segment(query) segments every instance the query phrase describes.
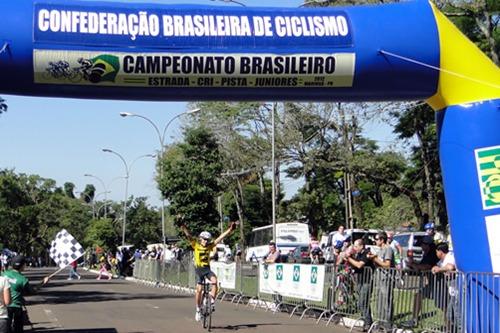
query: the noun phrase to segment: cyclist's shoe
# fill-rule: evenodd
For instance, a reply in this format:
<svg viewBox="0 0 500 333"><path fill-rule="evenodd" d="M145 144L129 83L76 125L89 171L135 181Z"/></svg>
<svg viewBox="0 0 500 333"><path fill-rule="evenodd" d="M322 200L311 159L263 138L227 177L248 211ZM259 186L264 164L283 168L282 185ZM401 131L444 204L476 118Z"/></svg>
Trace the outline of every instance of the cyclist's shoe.
<svg viewBox="0 0 500 333"><path fill-rule="evenodd" d="M198 323L201 319L201 314L200 310L196 310L195 317L195 319Z"/></svg>
<svg viewBox="0 0 500 333"><path fill-rule="evenodd" d="M215 312L215 299L211 297L211 311L214 312Z"/></svg>

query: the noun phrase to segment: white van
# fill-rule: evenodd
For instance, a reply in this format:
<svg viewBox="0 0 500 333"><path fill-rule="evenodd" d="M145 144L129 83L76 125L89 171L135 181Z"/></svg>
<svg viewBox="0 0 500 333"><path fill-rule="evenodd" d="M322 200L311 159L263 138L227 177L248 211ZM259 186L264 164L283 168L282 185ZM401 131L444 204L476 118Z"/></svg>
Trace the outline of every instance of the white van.
<svg viewBox="0 0 500 333"><path fill-rule="evenodd" d="M356 240L361 238L365 238L365 246L369 249L374 253L378 253L378 249L375 244L375 236L381 231L377 229L346 229L345 232L351 244ZM334 250L335 244L332 244L333 236L338 232L336 231L329 233L328 238L324 250L324 256L327 263L333 263L334 259Z"/></svg>
<svg viewBox="0 0 500 333"><path fill-rule="evenodd" d="M290 223L280 223L276 224L276 238L275 242L278 250L280 251L282 257L286 256L298 246L309 246L310 241L309 230L309 226L304 223L292 222ZM272 239L273 235L273 225L267 225L267 226L255 228L252 231L249 247L246 250L245 261L260 261L269 252L269 243Z"/></svg>

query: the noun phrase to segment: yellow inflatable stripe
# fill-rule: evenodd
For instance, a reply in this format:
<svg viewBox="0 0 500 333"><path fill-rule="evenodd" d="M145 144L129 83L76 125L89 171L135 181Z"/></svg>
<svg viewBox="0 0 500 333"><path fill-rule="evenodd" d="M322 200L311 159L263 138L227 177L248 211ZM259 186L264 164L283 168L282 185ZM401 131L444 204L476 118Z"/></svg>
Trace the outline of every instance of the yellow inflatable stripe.
<svg viewBox="0 0 500 333"><path fill-rule="evenodd" d="M454 24L431 3L432 8L435 16L439 34L440 46L440 68L441 68L437 93L426 101L435 110L443 109L448 106L470 103L500 98L500 69L465 36L460 31Z"/></svg>

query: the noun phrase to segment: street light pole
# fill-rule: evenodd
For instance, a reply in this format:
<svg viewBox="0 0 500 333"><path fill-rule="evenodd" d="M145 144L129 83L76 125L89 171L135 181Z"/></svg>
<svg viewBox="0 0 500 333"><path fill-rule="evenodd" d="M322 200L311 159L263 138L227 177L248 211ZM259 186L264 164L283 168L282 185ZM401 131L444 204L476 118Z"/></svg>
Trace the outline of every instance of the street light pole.
<svg viewBox="0 0 500 333"><path fill-rule="evenodd" d="M154 157L157 155L148 154L137 157L131 164L129 169L129 167L126 161L121 154L118 153L110 149L103 148L102 151L107 153L111 153L115 155L120 158L124 165L126 174L125 175L125 194L123 208L123 212L122 235L122 246L125 246L126 222L127 207L128 193L128 187L130 172L132 167L135 162L141 158L148 157Z"/></svg>
<svg viewBox="0 0 500 333"><path fill-rule="evenodd" d="M159 128L152 120L145 116L133 113L127 112L121 112L119 116L126 117L137 117L143 119L149 123L154 129L158 137L160 144L160 163L163 158L165 150L165 146L166 132L172 122L176 119L183 115L195 113L200 111L201 109L199 108L180 113L170 119L164 127L161 133ZM164 251L166 246L165 233L165 199L161 193L162 200L161 211L162 240L163 247ZM164 178L163 177L163 168L161 164L160 165L160 179Z"/></svg>
<svg viewBox="0 0 500 333"><path fill-rule="evenodd" d="M272 108L272 118L271 116L272 124L272 215L273 237L273 241L277 242L276 235L276 183L275 185L276 179L276 172L275 167L276 169L275 152L275 113L277 104L275 102Z"/></svg>

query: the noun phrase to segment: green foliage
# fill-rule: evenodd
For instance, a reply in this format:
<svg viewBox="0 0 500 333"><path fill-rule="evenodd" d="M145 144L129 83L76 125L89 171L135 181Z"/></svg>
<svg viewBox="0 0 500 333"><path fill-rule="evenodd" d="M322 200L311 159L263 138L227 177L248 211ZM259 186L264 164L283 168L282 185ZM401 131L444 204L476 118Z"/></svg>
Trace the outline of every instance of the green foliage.
<svg viewBox="0 0 500 333"><path fill-rule="evenodd" d="M91 203L94 199L95 194L96 190L95 186L92 184L87 184L84 190L80 193L80 197L83 201L87 203Z"/></svg>
<svg viewBox="0 0 500 333"><path fill-rule="evenodd" d="M360 222L359 227L376 228L387 230L398 230L406 228L410 226L418 229L419 226L419 222L412 211L412 206L411 202L407 197L402 196L393 197L384 193L384 205L376 209L367 209L368 214L365 221Z"/></svg>
<svg viewBox="0 0 500 333"><path fill-rule="evenodd" d="M86 248L94 248L98 246L106 250L113 250L119 242L120 237L111 219L100 219L98 220L91 220L89 225L85 232L85 236L83 244Z"/></svg>
<svg viewBox="0 0 500 333"><path fill-rule="evenodd" d="M161 216L158 211L155 210L147 205L146 198L136 198L129 207L127 215L127 224L126 235L127 243L135 245L136 248L145 248L146 244L158 243L162 243L161 236Z"/></svg>
<svg viewBox="0 0 500 333"><path fill-rule="evenodd" d="M64 192L67 197L74 199L75 197L74 193L75 187L75 185L74 184L70 182L66 182L64 185Z"/></svg>
<svg viewBox="0 0 500 333"><path fill-rule="evenodd" d="M248 222L243 225L244 230L244 234L247 238L252 229L256 227L268 225L272 223L271 212L271 184L269 180L265 180L265 191L264 195L261 194L259 185L254 183L246 184L243 188L245 200L244 220ZM223 196L223 215L228 217L229 221L234 221L238 220L238 216L236 204L233 193L227 191ZM240 240L237 232L235 232L227 243L233 245Z"/></svg>
<svg viewBox="0 0 500 333"><path fill-rule="evenodd" d="M215 138L205 128L193 128L187 130L185 134L185 142L169 148L158 165L163 167L162 177L159 182L160 189L165 198L170 202L169 212L174 217L177 225L184 223L195 235L203 230L216 231L219 218L215 203L215 199L221 189L219 181L222 170L221 158Z"/></svg>

